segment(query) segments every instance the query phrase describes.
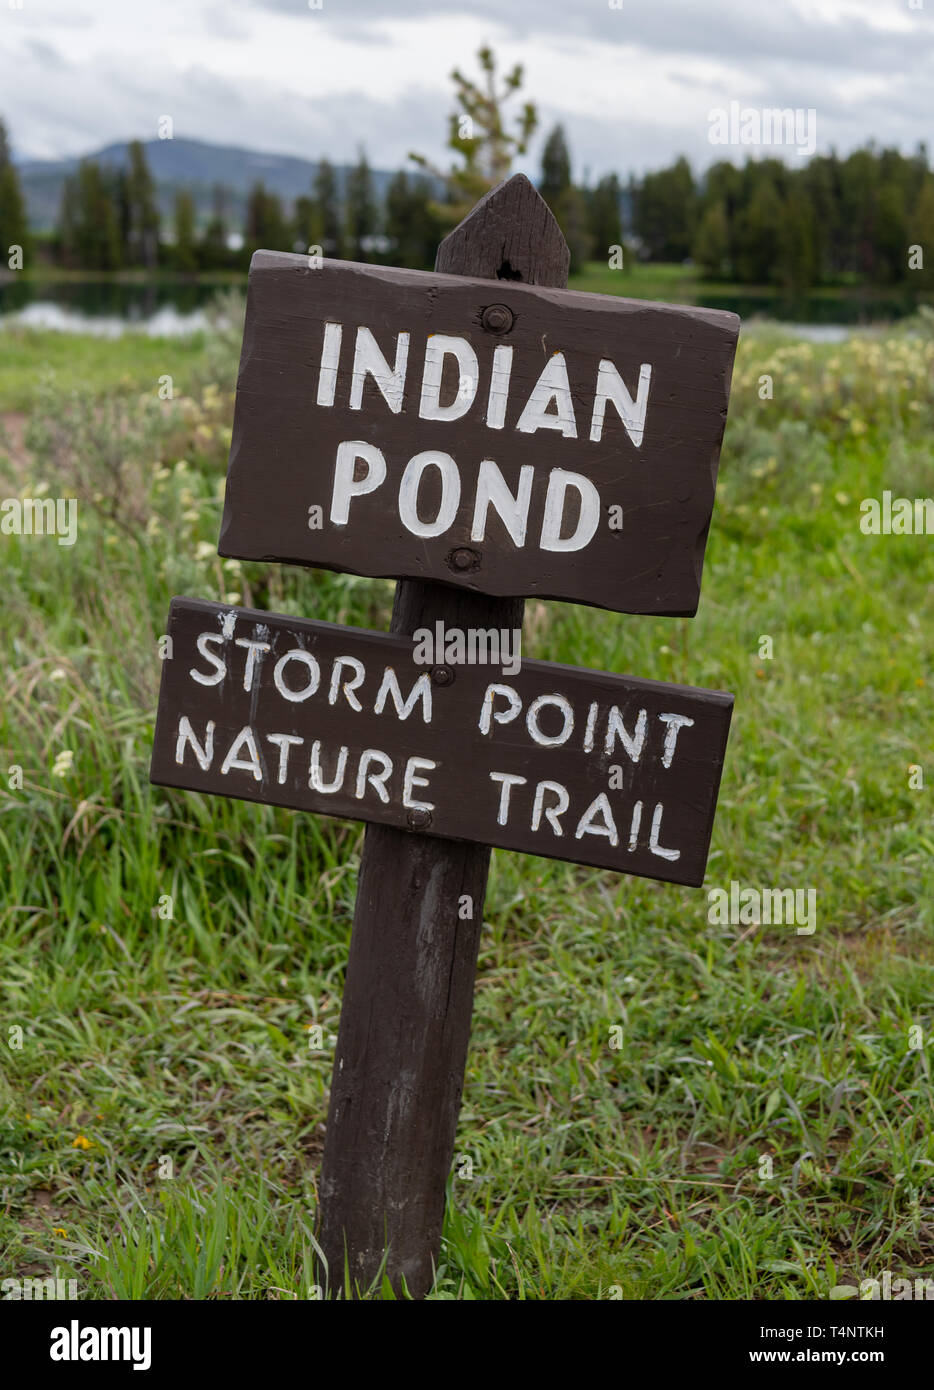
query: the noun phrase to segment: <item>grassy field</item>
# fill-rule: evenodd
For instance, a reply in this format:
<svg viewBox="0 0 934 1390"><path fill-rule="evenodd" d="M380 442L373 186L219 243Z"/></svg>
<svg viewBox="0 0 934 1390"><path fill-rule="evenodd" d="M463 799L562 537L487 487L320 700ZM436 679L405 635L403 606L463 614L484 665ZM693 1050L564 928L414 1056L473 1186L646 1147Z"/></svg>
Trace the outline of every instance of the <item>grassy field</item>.
<svg viewBox="0 0 934 1390"><path fill-rule="evenodd" d="M705 280L696 264L672 263L643 263L630 256L621 269L612 269L604 262L588 262L571 280L570 287L578 290L681 303L693 303L706 296L767 301L767 305L790 293L777 284L747 284L733 281ZM803 296L810 300L844 303L848 300L868 301L902 297L889 286L868 284L854 276L846 276L839 283L809 287L795 296L799 301Z"/></svg>
<svg viewBox="0 0 934 1390"><path fill-rule="evenodd" d="M819 348L760 331L741 341L700 609L695 621L621 617L557 603L528 605L527 655L733 691L737 701L706 885L816 889L817 931L710 922L707 893L496 852L486 907L470 1056L435 1299L828 1298L886 1270L916 1276L934 1271L930 1039L934 1023L934 537L863 535L858 504L863 497L934 495L934 337L923 319L890 336ZM316 1182L362 830L355 825L148 786L161 635L171 595L186 594L380 628L389 624L390 583L218 560L216 546L240 332L233 311L196 340L106 342L21 333L0 337L0 496L78 496L79 540L69 549L48 538L3 536L3 698L0 710L0 1275L75 1277L82 1298L308 1298L312 1278ZM161 376L173 377L174 400L158 398Z"/></svg>
<svg viewBox="0 0 934 1390"><path fill-rule="evenodd" d="M643 264L631 257L621 269L611 269L602 262L588 262L570 281L570 288L597 293L616 294L631 298L641 298L679 303L694 303L701 283L696 267L676 264Z"/></svg>

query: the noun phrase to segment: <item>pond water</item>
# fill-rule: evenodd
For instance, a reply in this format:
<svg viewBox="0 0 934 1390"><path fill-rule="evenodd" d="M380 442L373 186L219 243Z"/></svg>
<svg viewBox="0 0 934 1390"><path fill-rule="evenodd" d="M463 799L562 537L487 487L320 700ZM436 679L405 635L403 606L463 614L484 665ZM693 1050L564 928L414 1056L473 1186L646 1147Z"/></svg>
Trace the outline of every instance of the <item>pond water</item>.
<svg viewBox="0 0 934 1390"><path fill-rule="evenodd" d="M155 337L172 337L192 333L205 327L207 319L203 309L181 314L172 306L163 306L147 316L122 317L107 315L91 316L48 300L37 300L8 316L11 320L28 327L91 335L96 337L117 338L131 330Z"/></svg>
<svg viewBox="0 0 934 1390"><path fill-rule="evenodd" d="M109 337L119 337L128 330L144 332L151 336L175 336L197 331L206 325L205 308L222 288L216 284L185 280L158 280L149 282L81 281L10 281L0 282L0 321L6 316L16 322L30 326Z"/></svg>
<svg viewBox="0 0 934 1390"><path fill-rule="evenodd" d="M222 288L216 284L189 279L122 282L108 279L73 281L25 281L13 278L0 282L0 315L28 325L117 338L129 329L157 336L173 336L197 331L205 326L205 308ZM896 321L913 312L915 305L911 298L897 296L832 296L804 295L792 299L778 295L722 292L715 289L699 291L695 301L707 307L732 310L747 322L756 318L781 322L796 334L818 341L839 341L857 328Z"/></svg>
<svg viewBox="0 0 934 1390"><path fill-rule="evenodd" d="M875 294L827 295L808 294L793 296L720 292L704 288L696 295L696 302L706 307L730 310L746 321L762 317L784 324L836 330L854 329L898 321L916 311L918 303L913 296L893 294L881 296Z"/></svg>

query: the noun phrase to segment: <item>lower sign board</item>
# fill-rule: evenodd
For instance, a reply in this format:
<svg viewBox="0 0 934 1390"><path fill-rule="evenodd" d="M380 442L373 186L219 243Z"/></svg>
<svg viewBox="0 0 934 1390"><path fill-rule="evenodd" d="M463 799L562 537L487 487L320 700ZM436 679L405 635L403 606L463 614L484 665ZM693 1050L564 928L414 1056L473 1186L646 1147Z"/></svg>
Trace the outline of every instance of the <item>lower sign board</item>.
<svg viewBox="0 0 934 1390"><path fill-rule="evenodd" d="M409 638L181 598L172 601L150 777L159 784L374 822L695 886L703 880L733 702L732 695L518 658L506 664L420 664L430 644L419 636Z"/></svg>
<svg viewBox="0 0 934 1390"><path fill-rule="evenodd" d="M219 553L246 560L287 561L360 574L441 582L496 596L544 596L634 613L691 615L696 611L739 324L734 313L519 284L257 251L251 268Z"/></svg>

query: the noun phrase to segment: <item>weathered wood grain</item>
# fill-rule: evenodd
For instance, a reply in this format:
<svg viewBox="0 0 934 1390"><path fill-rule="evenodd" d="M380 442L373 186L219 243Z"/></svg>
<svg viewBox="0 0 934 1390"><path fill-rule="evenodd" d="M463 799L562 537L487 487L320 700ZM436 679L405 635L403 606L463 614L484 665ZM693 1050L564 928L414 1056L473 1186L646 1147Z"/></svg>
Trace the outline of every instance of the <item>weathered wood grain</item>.
<svg viewBox="0 0 934 1390"><path fill-rule="evenodd" d="M334 1069L320 1191L322 1210L319 1238L336 1285L343 1288L345 1261L354 1288L374 1280L384 1258L391 1283L420 1298L430 1290L440 1248L446 1184L451 1168L468 1048L477 956L490 860L490 847L405 834L389 827L370 824L365 837ZM566 285L569 251L554 217L525 177L518 174L492 191L440 245L435 269L496 280L505 275L522 284ZM404 579L397 585L391 631L406 635L440 620L448 627L522 628L524 601L520 598L488 598L473 591ZM473 906L468 918L459 909L465 900ZM522 231L525 223L535 227L535 239Z"/></svg>
<svg viewBox="0 0 934 1390"><path fill-rule="evenodd" d="M418 628L521 630L524 594L552 595L634 612L691 613L696 605L736 334L733 317L551 292L566 283L568 250L550 212L526 179L518 175L484 198L438 250L436 276L339 263L313 269L301 258L258 253L252 274L220 553L403 577L397 588L391 636L190 600L173 601L151 771L153 782L368 820L336 1052L320 1192L320 1241L330 1296L343 1295L345 1260L353 1297L365 1290L383 1267L394 1287L423 1297L433 1282L468 1046L473 989L491 843L680 883L702 882L732 704L731 696L527 660L514 674L491 666L446 666L433 672L430 718L425 702L402 708L423 675L410 636ZM395 334L456 334L483 359L508 342L517 362L499 432L483 420L426 421L408 383L387 422L369 377L350 419L351 361L336 360L333 413L309 411L321 388L319 329L367 324L387 354ZM466 497L491 453L486 435L501 442L497 467L517 497L522 466L537 472L521 544L500 517L482 540L471 534L468 499L439 536L414 539L391 502L409 450L450 449ZM328 455L341 440L360 436L360 421L387 459L387 490L351 527L309 528L309 508L327 507ZM628 381L651 354L656 394L640 444L620 418L598 440L588 438L588 380L610 341ZM600 486L600 511L621 510L623 530L601 527L578 553L543 547L550 476L577 468L582 486ZM524 400L547 360L566 350L569 391L551 403L573 416L576 439L514 429ZM340 657L360 663L358 684L330 683ZM480 718L491 682L497 718ZM429 509L441 499L428 484L418 501ZM464 385L446 375L437 401Z"/></svg>
<svg viewBox="0 0 934 1390"><path fill-rule="evenodd" d="M380 824L444 838L418 854L430 869L447 840L465 840L678 883L702 883L733 701L730 695L527 659L514 675L491 665L418 664L412 639L187 599L172 602L168 630L174 656L165 662L152 761L154 782ZM431 907L454 926L460 896L437 896L437 875ZM399 906L387 895L379 929Z"/></svg>
<svg viewBox="0 0 934 1390"><path fill-rule="evenodd" d="M554 248L532 279L528 255L550 213L526 180L508 209L492 194L441 246L437 264L449 272L463 262L464 274L437 274L326 260L312 270L306 257L262 251L253 257L220 547L223 556L314 565L361 574L438 582L493 596L551 597L632 613L692 615L697 607L738 327L735 314L550 288L548 275L564 276L567 248ZM457 419L425 418L422 384L426 353L439 334L461 340L474 352L477 366L459 374L453 355L446 356L438 403L450 409L466 379L473 404ZM350 499L345 520L335 505L340 448L353 442L378 450L386 476L373 490ZM357 329L367 328L390 366L395 366L398 334L409 334L400 409L394 410L356 360ZM420 534L400 500L400 486L410 460L428 450L450 457L456 470L447 493L436 465L425 466L414 504L416 525L431 524L449 495L454 509L439 534ZM492 463L514 498L531 486L521 544L495 506L485 509L479 536L475 524L478 482ZM612 400L595 415L600 363L610 361L635 402L642 368L650 367L643 427L627 428ZM561 353L567 374L565 434L554 426L558 402L549 397L538 420L528 418L527 406L542 372L559 366ZM568 487L557 542L575 534L582 507L579 484L559 482L565 474L583 479L594 519L581 518L581 548L559 550L545 517ZM342 325L332 404L318 404L327 324ZM507 384L501 372L493 394L494 352L512 347ZM501 428L487 424L493 398L507 398ZM362 383L358 408L351 397L355 364ZM508 278L478 279L480 265ZM353 464L358 481L370 464Z"/></svg>
<svg viewBox="0 0 934 1390"><path fill-rule="evenodd" d="M557 288L566 286L570 261L570 251L547 205L525 175L517 174L486 194L463 220L439 245L435 265L436 272Z"/></svg>

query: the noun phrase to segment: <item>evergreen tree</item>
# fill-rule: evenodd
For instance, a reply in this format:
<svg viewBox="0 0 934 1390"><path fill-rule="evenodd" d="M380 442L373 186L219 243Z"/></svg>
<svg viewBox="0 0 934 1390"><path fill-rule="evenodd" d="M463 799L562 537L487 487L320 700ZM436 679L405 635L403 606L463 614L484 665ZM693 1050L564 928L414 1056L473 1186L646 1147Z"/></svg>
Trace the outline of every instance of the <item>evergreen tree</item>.
<svg viewBox="0 0 934 1390"><path fill-rule="evenodd" d="M592 239L585 195L572 183L570 154L563 128L559 125L551 132L544 146L539 191L552 210L570 249L570 274L577 273L591 253Z"/></svg>
<svg viewBox="0 0 934 1390"><path fill-rule="evenodd" d="M189 190L182 189L177 192L175 199L175 238L172 250L172 260L175 268L185 273L194 272L198 267L195 231L195 211L193 198Z"/></svg>
<svg viewBox="0 0 934 1390"><path fill-rule="evenodd" d="M78 268L77 236L78 214L77 180L73 177L66 177L63 184L59 215L55 238L58 260L66 268Z"/></svg>
<svg viewBox="0 0 934 1390"><path fill-rule="evenodd" d="M593 242L590 230L587 203L583 190L569 183L557 200L554 210L555 217L568 245L570 253L569 274L579 273L593 253Z"/></svg>
<svg viewBox="0 0 934 1390"><path fill-rule="evenodd" d="M357 261L369 260L369 253L365 244L366 240L375 235L378 229L377 212L373 191L371 175L364 151L361 149L357 164L350 170L347 179L345 206L345 233L346 251L348 258Z"/></svg>
<svg viewBox="0 0 934 1390"><path fill-rule="evenodd" d="M327 159L322 159L319 163L314 182L314 199L316 210L316 229L318 233L318 241L326 257L339 257L341 253L341 215L336 178L333 168Z"/></svg>
<svg viewBox="0 0 934 1390"><path fill-rule="evenodd" d="M0 267L6 269L11 256L15 256L14 247L22 248L23 266L27 264L30 242L25 205L16 168L13 162L4 122L0 119Z"/></svg>
<svg viewBox="0 0 934 1390"><path fill-rule="evenodd" d="M521 109L514 133L507 129L503 106L521 88L523 77L522 65L516 65L499 86L497 82L495 55L487 45L477 55L482 75L478 83L466 77L456 68L451 75L456 95L456 110L450 115L447 146L463 161L445 173L434 167L425 157L412 153L409 157L447 186L447 201L435 208L444 225L449 228L459 223L488 190L508 177L514 157L527 151L529 141L539 122L535 107L527 101Z"/></svg>
<svg viewBox="0 0 934 1390"><path fill-rule="evenodd" d="M121 249L121 258L126 265L135 264L131 242L132 232L132 213L130 197L130 182L128 169L121 168L110 174L109 181L114 196L114 212Z"/></svg>
<svg viewBox="0 0 934 1390"><path fill-rule="evenodd" d="M410 180L405 172L401 171L394 176L387 190L385 206L385 231L392 245L391 253L392 263L409 268L429 269L433 267L437 244L443 234L443 229L432 209L430 190L425 180Z"/></svg>
<svg viewBox="0 0 934 1390"><path fill-rule="evenodd" d="M908 237L907 233L908 211L905 201L905 192L902 182L895 177L891 177L878 189L875 224L876 256L875 278L885 283L893 284L904 278L907 261Z"/></svg>
<svg viewBox="0 0 934 1390"><path fill-rule="evenodd" d="M542 171L539 187L540 194L554 211L555 204L571 183L571 169L570 156L563 127L558 124L547 137L542 156Z"/></svg>
<svg viewBox="0 0 934 1390"><path fill-rule="evenodd" d="M293 207L293 251L308 255L310 247L322 245L317 207L314 199L307 195L300 195L295 200Z"/></svg>
<svg viewBox="0 0 934 1390"><path fill-rule="evenodd" d="M934 289L934 177L929 172L922 182L915 205L908 219L910 245L920 247L924 265L906 271L909 286L924 290ZM906 248L906 265L908 257Z"/></svg>
<svg viewBox="0 0 934 1390"><path fill-rule="evenodd" d="M712 279L718 279L729 273L730 261L730 241L725 199L720 198L709 203L702 217L694 242L692 257L705 276Z"/></svg>
<svg viewBox="0 0 934 1390"><path fill-rule="evenodd" d="M110 187L97 162L85 160L79 166L73 178L66 180L63 190L59 237L66 263L80 269L108 271L119 269L121 264L121 244L114 190Z"/></svg>
<svg viewBox="0 0 934 1390"><path fill-rule="evenodd" d="M588 196L589 228L596 255L601 258L609 258L611 246L622 246L623 238L620 213L621 193L618 175L612 174L602 177Z"/></svg>
<svg viewBox="0 0 934 1390"><path fill-rule="evenodd" d="M142 143L136 139L128 145L128 166L125 177L125 216L124 241L125 249L124 258L127 264L152 269L157 266L159 254L159 215L155 198L155 190Z"/></svg>
<svg viewBox="0 0 934 1390"><path fill-rule="evenodd" d="M204 230L198 253L199 262L205 269L212 270L221 269L230 263L230 256L227 243L228 206L228 193L222 184L215 184L212 189L212 200L211 215Z"/></svg>
<svg viewBox="0 0 934 1390"><path fill-rule="evenodd" d="M729 161L718 161L709 167L704 178L703 198L705 207L718 201L723 203L728 223L732 220L741 203L743 195L743 179L741 171Z"/></svg>
<svg viewBox="0 0 934 1390"><path fill-rule="evenodd" d="M650 260L683 261L690 256L695 231L697 194L692 173L686 158L680 157L672 167L645 175L637 194L635 209L635 228Z"/></svg>
<svg viewBox="0 0 934 1390"><path fill-rule="evenodd" d="M767 176L756 180L754 191L747 206L740 215L736 267L738 277L742 282L757 284L768 283L780 278L779 251L779 222L781 215L782 203L774 183Z"/></svg>
<svg viewBox="0 0 934 1390"><path fill-rule="evenodd" d="M279 198L267 190L261 181L254 184L248 196L244 236L245 250L250 253L258 249L286 250L290 239Z"/></svg>
<svg viewBox="0 0 934 1390"><path fill-rule="evenodd" d="M875 221L876 201L874 195L877 182L877 158L874 148L870 147L852 152L840 165L840 216L842 251L842 269L867 275L870 279L874 278L876 263L875 240Z"/></svg>
<svg viewBox="0 0 934 1390"><path fill-rule="evenodd" d="M813 246L814 283L831 280L838 274L841 267L841 238L839 220L838 159L832 152L829 156L815 156L796 178L810 209Z"/></svg>
<svg viewBox="0 0 934 1390"><path fill-rule="evenodd" d="M813 211L797 178L783 203L778 227L776 272L778 280L786 289L798 292L813 284L816 277L816 262Z"/></svg>
<svg viewBox="0 0 934 1390"><path fill-rule="evenodd" d="M725 255L731 277L736 274L735 265L738 247L738 221L744 200L742 172L729 161L719 161L708 168L704 177L702 194L698 202L698 232L711 207L718 203L722 205L727 233L727 244ZM697 259L697 237L692 245L692 256Z"/></svg>

